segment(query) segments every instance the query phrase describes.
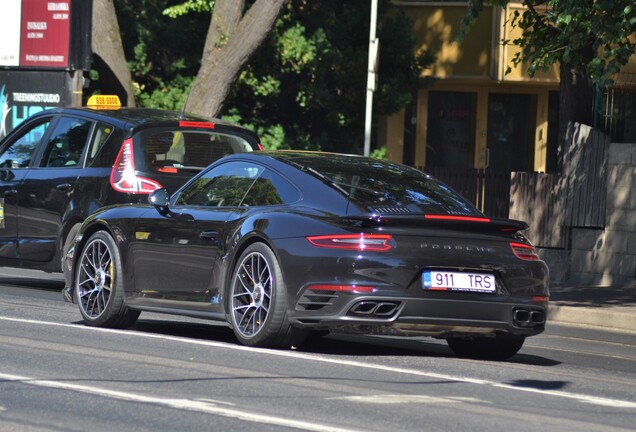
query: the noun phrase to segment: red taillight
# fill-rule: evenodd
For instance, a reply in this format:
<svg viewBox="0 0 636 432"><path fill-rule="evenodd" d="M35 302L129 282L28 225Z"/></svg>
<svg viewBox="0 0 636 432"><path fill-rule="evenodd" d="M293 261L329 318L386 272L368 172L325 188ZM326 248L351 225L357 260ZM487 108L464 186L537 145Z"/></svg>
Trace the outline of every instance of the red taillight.
<svg viewBox="0 0 636 432"><path fill-rule="evenodd" d="M213 129L215 128L215 124L211 122L188 121L180 121L179 123L179 127L185 127L200 128Z"/></svg>
<svg viewBox="0 0 636 432"><path fill-rule="evenodd" d="M308 241L315 246L319 247L363 251L389 251L392 247L388 242L393 238L389 235L379 234L362 234L328 235L307 237Z"/></svg>
<svg viewBox="0 0 636 432"><path fill-rule="evenodd" d="M519 258L523 260L539 260L540 258L537 253L536 249L532 245L521 243L511 242L510 245L515 255Z"/></svg>
<svg viewBox="0 0 636 432"><path fill-rule="evenodd" d="M352 285L339 285L319 284L315 284L317 285L312 285L307 288L308 290L317 291L327 291L340 292L363 293L371 293L376 291L375 287L368 286Z"/></svg>
<svg viewBox="0 0 636 432"><path fill-rule="evenodd" d="M428 215L424 215L425 219L438 220L444 220L459 221L470 222L487 223L491 222L489 218L481 217L462 216L448 215L432 215L426 214Z"/></svg>
<svg viewBox="0 0 636 432"><path fill-rule="evenodd" d="M256 144L258 145L258 149L261 151L265 150L264 149L264 148L261 143Z"/></svg>
<svg viewBox="0 0 636 432"><path fill-rule="evenodd" d="M111 172L110 181L111 186L118 192L137 194L148 194L157 189L163 188L158 182L150 179L138 176L135 173L134 161L133 144L132 138L125 140L116 159Z"/></svg>
<svg viewBox="0 0 636 432"><path fill-rule="evenodd" d="M549 302L549 296L532 296L531 299L532 301L539 302Z"/></svg>

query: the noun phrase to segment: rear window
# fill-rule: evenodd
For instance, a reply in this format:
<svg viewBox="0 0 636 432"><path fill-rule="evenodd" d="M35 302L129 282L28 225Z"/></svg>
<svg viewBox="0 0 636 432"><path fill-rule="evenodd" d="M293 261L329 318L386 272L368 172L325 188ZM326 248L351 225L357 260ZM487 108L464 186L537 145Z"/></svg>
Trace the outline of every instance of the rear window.
<svg viewBox="0 0 636 432"><path fill-rule="evenodd" d="M481 215L474 205L443 183L413 168L387 161L354 157L341 157L330 155L308 155L285 157L293 164L304 171L319 178L344 194L355 204L377 213L426 213L430 214Z"/></svg>
<svg viewBox="0 0 636 432"><path fill-rule="evenodd" d="M225 134L216 132L179 130L153 130L141 132L140 137L139 147L143 157L136 156L137 161L136 166L147 172L157 172L167 174L176 174L183 171L189 171L198 172L220 158L226 155L252 151L252 147L249 142L238 136Z"/></svg>

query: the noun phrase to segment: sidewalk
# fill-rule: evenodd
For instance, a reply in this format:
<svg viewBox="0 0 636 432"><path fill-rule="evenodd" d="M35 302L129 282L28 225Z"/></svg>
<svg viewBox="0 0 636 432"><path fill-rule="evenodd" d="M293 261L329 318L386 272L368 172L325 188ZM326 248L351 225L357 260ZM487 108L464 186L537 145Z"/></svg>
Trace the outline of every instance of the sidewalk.
<svg viewBox="0 0 636 432"><path fill-rule="evenodd" d="M590 326L602 329L627 331L636 333L636 287L580 287L564 285L554 285L549 288L551 293L548 317L548 322L574 325Z"/></svg>

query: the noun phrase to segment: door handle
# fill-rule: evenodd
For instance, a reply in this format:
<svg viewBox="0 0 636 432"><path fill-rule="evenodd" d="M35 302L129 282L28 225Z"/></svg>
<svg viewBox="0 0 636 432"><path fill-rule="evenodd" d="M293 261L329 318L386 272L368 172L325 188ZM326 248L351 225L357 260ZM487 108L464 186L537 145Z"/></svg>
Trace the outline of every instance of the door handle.
<svg viewBox="0 0 636 432"><path fill-rule="evenodd" d="M72 184L68 183L64 183L56 186L56 189L61 192L67 192L71 191L73 187Z"/></svg>
<svg viewBox="0 0 636 432"><path fill-rule="evenodd" d="M215 243L218 239L218 234L220 234L216 231L202 231L199 236L201 239L214 241Z"/></svg>

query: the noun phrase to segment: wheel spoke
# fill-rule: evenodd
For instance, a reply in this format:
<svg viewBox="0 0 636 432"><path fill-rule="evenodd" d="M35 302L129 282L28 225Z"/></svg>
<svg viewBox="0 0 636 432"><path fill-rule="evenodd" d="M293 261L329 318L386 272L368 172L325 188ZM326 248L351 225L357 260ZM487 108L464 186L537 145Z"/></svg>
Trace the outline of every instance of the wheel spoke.
<svg viewBox="0 0 636 432"><path fill-rule="evenodd" d="M272 294L272 284L270 264L264 255L255 251L243 257L238 266L232 285L232 315L236 330L245 337L253 337L261 330L269 314Z"/></svg>
<svg viewBox="0 0 636 432"><path fill-rule="evenodd" d="M82 310L86 316L95 319L100 317L106 310L111 295L111 291L113 280L113 266L112 257L107 244L102 239L95 239L88 244L81 255L79 266L77 285L78 299Z"/></svg>

